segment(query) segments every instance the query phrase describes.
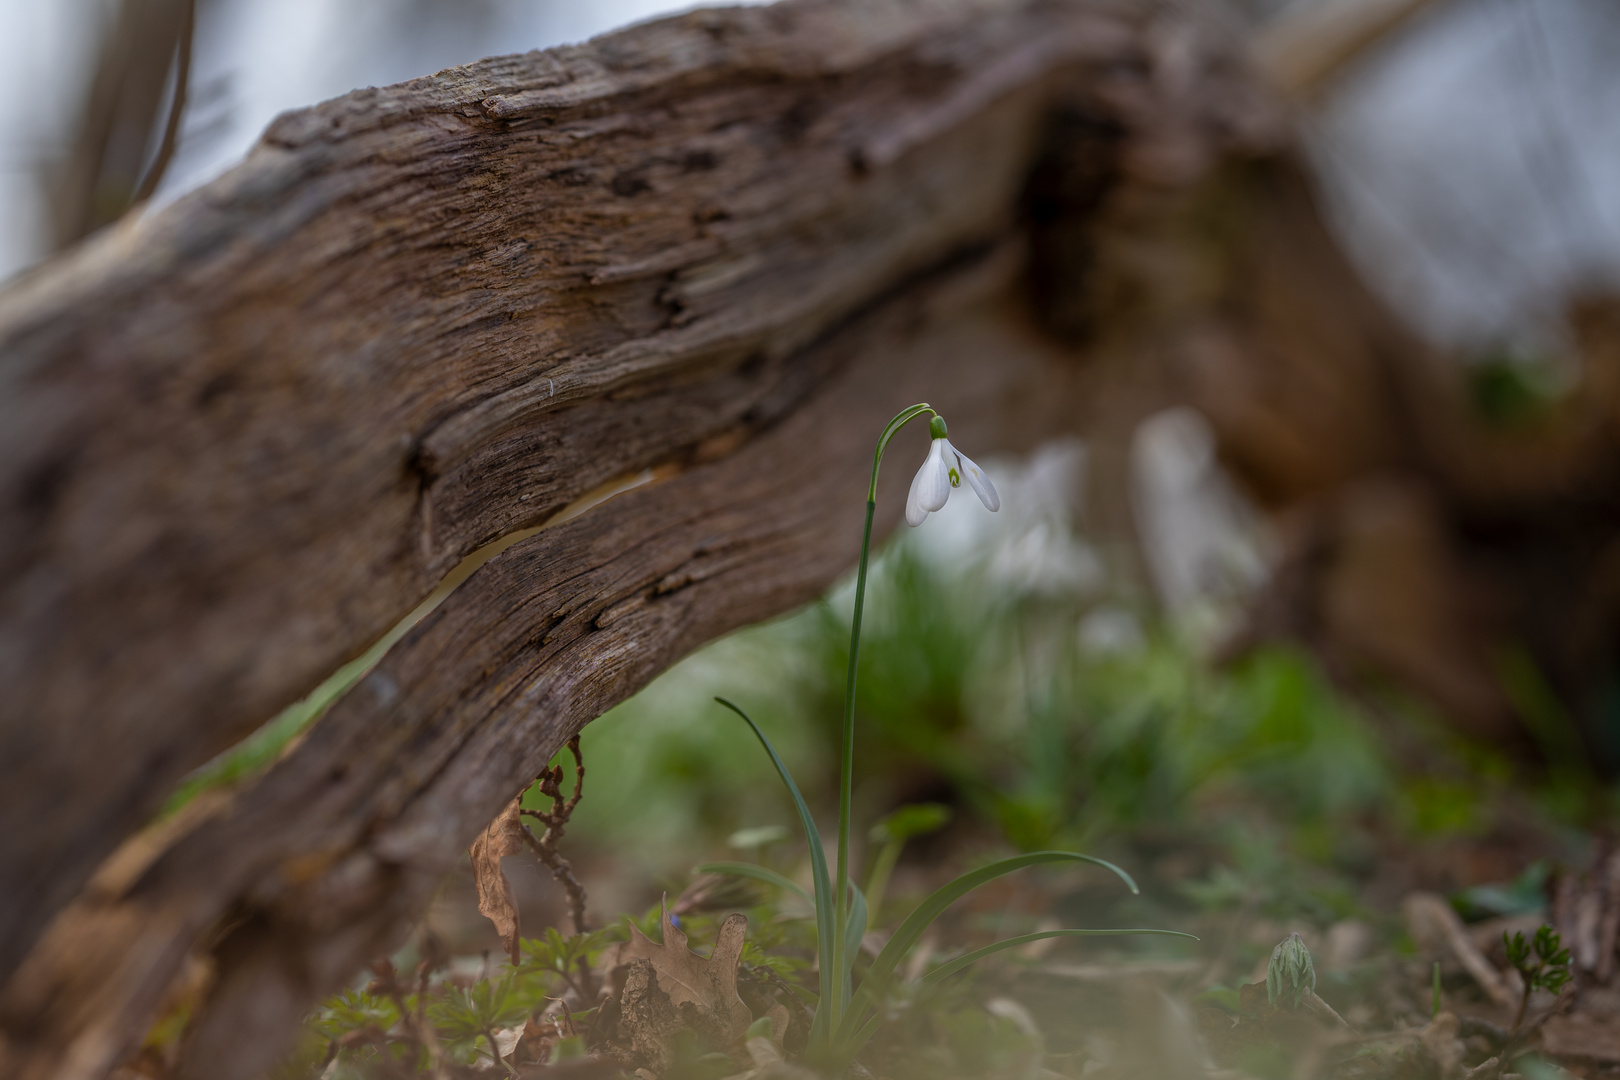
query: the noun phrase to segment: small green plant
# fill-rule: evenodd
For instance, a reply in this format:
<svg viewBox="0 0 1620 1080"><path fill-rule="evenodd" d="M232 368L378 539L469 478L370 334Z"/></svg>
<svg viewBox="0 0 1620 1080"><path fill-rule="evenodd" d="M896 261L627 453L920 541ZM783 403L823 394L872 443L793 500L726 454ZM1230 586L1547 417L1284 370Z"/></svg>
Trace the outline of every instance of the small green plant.
<svg viewBox="0 0 1620 1080"><path fill-rule="evenodd" d="M1293 995L1289 1006L1296 1010L1306 995L1314 992L1317 980L1311 955L1299 933L1293 932L1275 947L1268 967L1266 984L1269 1004L1276 1005L1279 999Z"/></svg>
<svg viewBox="0 0 1620 1080"><path fill-rule="evenodd" d="M311 1019L313 1029L328 1039L335 1040L360 1032L374 1031L379 1034L393 1027L399 1020L401 1013L396 1002L361 990L348 990L324 1004Z"/></svg>
<svg viewBox="0 0 1620 1080"><path fill-rule="evenodd" d="M1512 1031L1517 1033L1521 1028L1530 998L1535 989L1544 989L1553 994L1558 994L1571 978L1569 950L1561 947L1561 936L1549 925L1542 925L1528 942L1522 932L1514 932L1511 937L1504 931L1503 940L1508 962L1522 976L1523 988Z"/></svg>
<svg viewBox="0 0 1620 1080"><path fill-rule="evenodd" d="M594 988L589 982L594 965L605 950L625 939L628 935L617 926L604 929L565 937L554 928L547 928L543 937L523 939L522 945L523 963L516 969L526 992L531 984L543 994L556 990L565 985L574 990L581 1002L592 1001Z"/></svg>
<svg viewBox="0 0 1620 1080"><path fill-rule="evenodd" d="M914 838L938 831L948 823L952 815L950 808L937 802L903 806L873 825L869 833L869 840L883 845L868 874L866 893L871 916L878 917L890 877L906 842Z"/></svg>
<svg viewBox="0 0 1620 1080"><path fill-rule="evenodd" d="M464 1060L486 1057L504 1068L506 1063L498 1045L495 1032L525 1018L530 1009L513 990L513 975L499 980L480 980L469 988L449 986L444 995L426 1008L427 1016L446 1043L451 1055Z"/></svg>
<svg viewBox="0 0 1620 1080"><path fill-rule="evenodd" d="M715 700L738 714L758 737L793 800L808 844L812 868L813 894L766 867L739 863L709 864L701 869L764 880L799 894L814 905L820 985L806 1055L812 1064L830 1073L841 1073L877 1030L898 963L946 907L980 885L1025 867L1060 862L1087 862L1112 871L1135 893L1138 886L1124 870L1100 858L1067 851L1036 851L996 862L962 875L934 892L902 922L856 986L853 965L868 923L868 901L849 877L849 864L857 666L879 469L888 442L910 421L926 413L930 416L931 449L909 488L905 520L914 528L945 504L952 490L965 479L989 511L999 510L999 495L981 468L950 444L945 420L925 402L902 410L886 425L877 442L867 500L852 619L841 744L836 875L830 875L816 823L794 779L768 738L743 709L723 697ZM988 955L1043 938L1123 934L1166 934L1193 937L1171 931L1128 929L1106 930L1062 929L1023 935L970 952L929 973L922 982L935 983Z"/></svg>

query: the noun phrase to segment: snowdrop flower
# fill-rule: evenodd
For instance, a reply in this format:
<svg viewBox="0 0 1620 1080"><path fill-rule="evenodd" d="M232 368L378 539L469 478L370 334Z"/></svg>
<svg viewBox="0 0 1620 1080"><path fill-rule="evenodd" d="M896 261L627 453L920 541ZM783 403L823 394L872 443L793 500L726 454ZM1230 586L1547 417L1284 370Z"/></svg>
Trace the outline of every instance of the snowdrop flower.
<svg viewBox="0 0 1620 1080"><path fill-rule="evenodd" d="M1000 500L994 486L978 465L953 447L947 436L946 424L942 417L935 415L930 422L931 444L927 457L912 482L906 505L906 522L913 527L920 525L930 513L940 510L946 503L952 488L959 486L964 477L987 509L993 512L999 510Z"/></svg>

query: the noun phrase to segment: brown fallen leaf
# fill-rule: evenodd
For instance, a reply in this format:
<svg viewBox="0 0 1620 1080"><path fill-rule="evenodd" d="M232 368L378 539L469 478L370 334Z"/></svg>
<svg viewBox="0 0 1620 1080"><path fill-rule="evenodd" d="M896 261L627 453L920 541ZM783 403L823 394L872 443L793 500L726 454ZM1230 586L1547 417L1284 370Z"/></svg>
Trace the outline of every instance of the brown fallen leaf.
<svg viewBox="0 0 1620 1080"><path fill-rule="evenodd" d="M668 994L661 990L657 971L651 962L641 957L624 958L625 980L620 999L620 1024L628 1039L629 1063L645 1066L655 1075L663 1075L673 1063L675 1037L686 1028Z"/></svg>
<svg viewBox="0 0 1620 1080"><path fill-rule="evenodd" d="M736 1044L744 1037L753 1017L737 991L737 967L746 936L747 916L734 912L722 922L711 957L705 958L688 949L686 934L671 920L666 897L661 906L662 943L655 943L632 925L630 940L620 947L619 963L628 963L636 958L650 961L657 975L657 984L680 1014L724 1046ZM690 1016L687 1003L697 1012L695 1017Z"/></svg>
<svg viewBox="0 0 1620 1080"><path fill-rule="evenodd" d="M520 815L521 794L513 799L474 841L469 851L478 893L478 908L494 925L513 964L520 963L519 917L510 882L502 869L501 858L518 853L523 847L523 827Z"/></svg>
<svg viewBox="0 0 1620 1080"><path fill-rule="evenodd" d="M790 1024L790 1014L784 1005L778 1003L771 1006L767 1014L772 1026L771 1042L779 1058L784 1054L785 1050L784 1044L787 1031Z"/></svg>

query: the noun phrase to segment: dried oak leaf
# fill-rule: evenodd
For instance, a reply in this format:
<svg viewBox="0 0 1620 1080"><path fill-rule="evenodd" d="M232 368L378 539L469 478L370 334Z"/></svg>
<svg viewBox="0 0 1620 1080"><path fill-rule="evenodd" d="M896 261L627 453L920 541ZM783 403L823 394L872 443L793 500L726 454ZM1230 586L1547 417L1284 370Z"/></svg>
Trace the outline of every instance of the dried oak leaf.
<svg viewBox="0 0 1620 1080"><path fill-rule="evenodd" d="M625 980L620 999L620 1027L628 1041L628 1056L621 1058L630 1064L645 1066L656 1075L661 1075L673 1065L675 1036L687 1028L667 995L660 989L657 973L652 963L644 958L632 957L625 960Z"/></svg>
<svg viewBox="0 0 1620 1080"><path fill-rule="evenodd" d="M520 815L521 794L513 799L474 841L469 851L478 893L478 910L490 919L514 965L520 962L519 919L510 882L503 870L501 860L504 856L516 854L523 849L523 827Z"/></svg>
<svg viewBox="0 0 1620 1080"><path fill-rule="evenodd" d="M655 943L632 925L630 940L620 947L619 962L624 965L635 959L649 960L657 976L657 984L677 1010L723 1046L740 1042L753 1019L750 1011L737 992L738 963L746 938L747 916L734 912L722 922L711 957L706 958L688 949L686 934L671 920L666 896L661 906L662 943ZM687 1002L697 1015L690 1018Z"/></svg>

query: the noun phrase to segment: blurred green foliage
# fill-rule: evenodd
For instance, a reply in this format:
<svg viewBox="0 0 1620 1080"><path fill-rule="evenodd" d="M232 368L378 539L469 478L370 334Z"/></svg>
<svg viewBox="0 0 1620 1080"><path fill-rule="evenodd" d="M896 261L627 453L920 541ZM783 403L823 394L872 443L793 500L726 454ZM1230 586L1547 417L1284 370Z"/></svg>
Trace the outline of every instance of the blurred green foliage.
<svg viewBox="0 0 1620 1080"><path fill-rule="evenodd" d="M871 568L857 703L855 819L882 822L856 866L886 882L896 857L982 859L989 849L1079 849L1126 856L1159 887L1106 912L1129 924L1230 912L1326 926L1363 911L1354 880L1369 877L1392 835L1414 841L1489 831L1513 779L1508 762L1459 741L1396 697L1378 702L1382 724L1336 689L1303 650L1270 645L1226 666L1205 659L1210 635L1163 618L1103 575L1072 575L1055 585L1040 573L1006 573L1009 530L942 545L919 529L890 544ZM658 881L674 899L691 880L692 867L729 847L775 871L803 877L793 811L765 755L710 699L723 692L746 707L785 758L819 817L832 818L852 588L848 582L805 610L710 644L585 730L581 741L591 778L565 841L593 877ZM1036 1052L1024 1030L968 999L972 976L909 990L892 1026L871 1050L890 1076L1003 1074ZM426 1013L455 1062L488 1058L490 1034L571 987L581 966L628 933L626 916L611 931L570 939L552 931L524 942L524 964L465 987L443 979ZM694 941L712 938L716 910L746 908L751 924L742 960L802 984L811 982L815 930L807 904L756 884L720 906L698 906L680 917ZM394 1003L356 991L324 1007L307 1051L318 1056L346 1036L339 1063L391 1052L369 1034L388 1027ZM1041 928L1030 911L964 911L932 959L945 964L980 941ZM1473 890L1456 898L1486 913L1528 909L1541 878ZM1249 970L1271 943L1228 942L1233 970ZM1526 696L1541 686L1508 656L1503 669ZM1135 956L1172 955L1163 941L1125 945ZM633 921L656 938L657 906ZM695 1045L688 1063L695 1076L710 1066ZM1097 904L1082 891L1057 903Z"/></svg>
<svg viewBox="0 0 1620 1080"><path fill-rule="evenodd" d="M1342 857L1340 824L1402 803L1406 795L1372 733L1301 651L1267 648L1224 670L1202 662L1186 637L1128 611L1147 629L1128 647L1088 647L1082 606L998 588L972 560L954 564L931 559L908 538L891 546L873 568L857 703L857 816L875 818L901 805L926 800L956 805L1020 850L1082 846L1123 831L1183 827L1250 807L1291 825L1295 847L1324 861ZM847 588L787 619L741 632L701 652L586 729L583 742L594 786L576 816L573 834L627 857L650 857L665 874L677 874L733 830L791 820L766 763L708 704L711 691L725 686L752 711L791 765L812 803L830 810L847 641ZM1466 786L1437 811L1428 792L1413 787L1414 821L1445 826L1465 821L1473 805Z"/></svg>

